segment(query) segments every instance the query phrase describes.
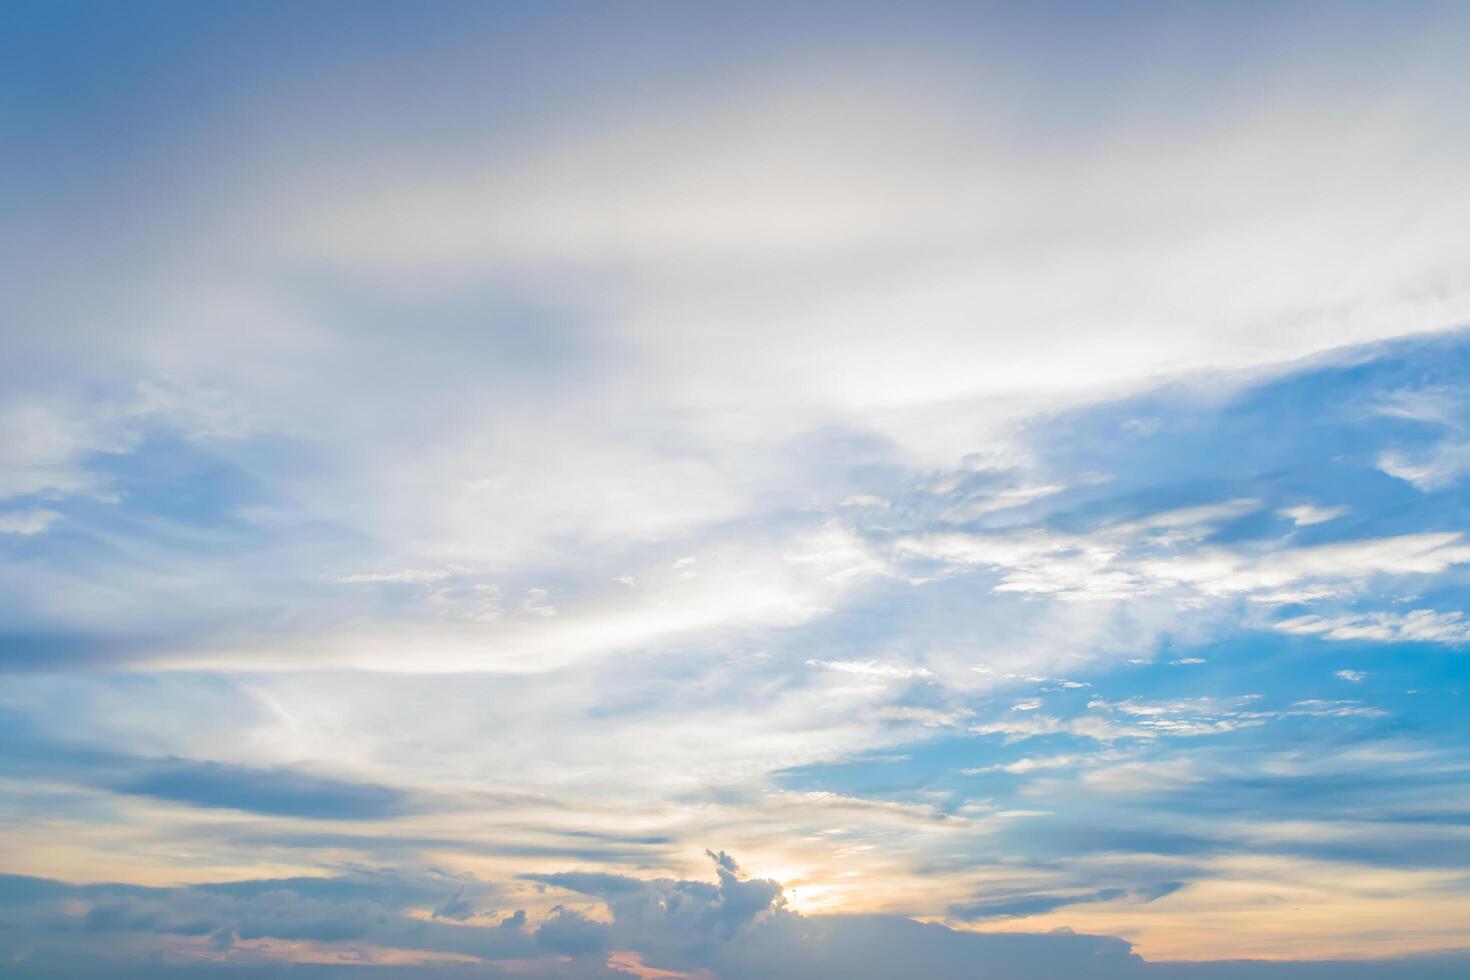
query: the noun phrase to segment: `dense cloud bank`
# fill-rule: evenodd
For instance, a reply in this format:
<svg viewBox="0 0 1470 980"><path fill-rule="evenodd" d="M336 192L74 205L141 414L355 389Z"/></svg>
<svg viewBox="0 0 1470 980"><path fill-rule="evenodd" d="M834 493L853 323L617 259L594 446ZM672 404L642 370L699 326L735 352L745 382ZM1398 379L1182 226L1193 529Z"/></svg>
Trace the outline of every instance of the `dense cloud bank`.
<svg viewBox="0 0 1470 980"><path fill-rule="evenodd" d="M1119 938L1071 933L975 933L892 915L802 915L788 909L779 882L748 878L723 851L715 858L717 881L655 879L580 872L525 876L573 899L596 899L594 908L557 905L540 918L489 912L498 890L476 879L430 872L413 875L357 874L335 878L262 880L167 889L107 884L80 885L23 876L0 876L0 945L6 976L40 979L87 976L238 980L272 977L441 980L504 977L582 978L639 976L737 980L804 980L821 977L875 980L914 975L939 980L1036 980L1084 976L1098 980L1307 980L1338 978L1436 980L1465 976L1470 954L1352 963L1147 963ZM288 946L296 956L304 949L320 962L287 962L279 957Z"/></svg>

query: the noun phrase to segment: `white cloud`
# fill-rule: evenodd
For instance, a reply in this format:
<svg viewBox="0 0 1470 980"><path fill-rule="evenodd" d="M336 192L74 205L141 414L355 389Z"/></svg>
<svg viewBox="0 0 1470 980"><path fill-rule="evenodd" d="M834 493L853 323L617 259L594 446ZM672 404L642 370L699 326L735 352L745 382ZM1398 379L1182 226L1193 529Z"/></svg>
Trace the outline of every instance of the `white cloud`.
<svg viewBox="0 0 1470 980"><path fill-rule="evenodd" d="M1459 611L1443 612L1419 608L1407 613L1363 613L1332 617L1307 615L1284 620L1275 624L1275 628L1287 633L1303 635L1320 635L1326 639L1339 641L1366 640L1385 642L1430 642L1452 644L1470 643L1470 625Z"/></svg>
<svg viewBox="0 0 1470 980"><path fill-rule="evenodd" d="M524 612L542 618L549 618L557 615L557 609L549 601L549 591L541 588L532 588L527 591L522 601L521 607Z"/></svg>
<svg viewBox="0 0 1470 980"><path fill-rule="evenodd" d="M808 659L805 665L843 673L895 679L927 678L933 676L931 671L921 666L868 660L827 661L816 659Z"/></svg>
<svg viewBox="0 0 1470 980"><path fill-rule="evenodd" d="M1278 514L1291 520L1298 526L1310 526L1331 521L1350 513L1351 508L1346 506L1339 506L1323 507L1311 504L1305 504L1285 508L1278 510Z"/></svg>
<svg viewBox="0 0 1470 980"><path fill-rule="evenodd" d="M1259 710L1253 707L1256 696L1222 699L1204 697L1154 701L1132 698L1114 702L1098 699L1090 702L1089 709L1108 715L1121 715L1129 719L1122 733L1135 737L1193 737L1233 732L1241 729L1258 727L1280 716L1277 712Z"/></svg>
<svg viewBox="0 0 1470 980"><path fill-rule="evenodd" d="M1372 410L1377 414L1390 417L1453 426L1464 405L1464 392L1456 387L1433 385L1380 392L1373 401Z"/></svg>
<svg viewBox="0 0 1470 980"><path fill-rule="evenodd" d="M1256 698L1252 696L1231 699L1193 698L1158 701L1130 698L1119 701L1095 699L1089 703L1087 715L1065 720L1047 715L1007 713L992 721L972 726L971 730L980 734L1004 734L1008 742L1052 734L1070 734L1107 742L1123 739L1155 739L1163 737L1196 737L1225 734L1264 725L1290 712L1257 710L1252 706Z"/></svg>
<svg viewBox="0 0 1470 980"><path fill-rule="evenodd" d="M1003 532L922 534L900 538L894 546L900 555L937 561L956 567L990 567L1002 573L993 591L1071 600L1109 601L1185 590L1201 597L1246 596L1265 603L1302 602L1355 588L1374 575L1437 574L1454 565L1470 562L1470 549L1459 532L1434 532L1338 542L1308 547L1282 546L1284 542L1249 543L1235 548L1194 546L1221 522L1258 508L1256 501L1234 501L1226 504L1167 511L1136 520L1105 525L1089 533L1064 533L1034 528Z"/></svg>
<svg viewBox="0 0 1470 980"><path fill-rule="evenodd" d="M828 614L848 592L890 574L887 562L850 528L831 521L759 536L743 533L709 541L698 555L686 555L674 563L655 558L637 571L638 589L608 584L575 598L552 603L547 589L527 588L516 607L523 615L501 621L498 588L488 583L440 577L437 569L366 573L367 581L404 580L423 585L424 610L433 620L410 614L355 623L310 623L264 643L247 632L230 633L182 650L153 652L151 662L159 666L209 666L248 670L354 667L407 672L484 671L538 673L606 654L659 646L679 636L702 636L720 646L753 629L798 626Z"/></svg>
<svg viewBox="0 0 1470 980"><path fill-rule="evenodd" d="M129 214L130 238L151 243L146 256L118 256L119 275L77 311L70 290L28 301L59 311L18 352L76 351L56 386L144 380L148 413L193 413L188 430L216 442L247 428L279 434L315 466L273 465L261 480L308 513L427 569L453 564L492 570L498 582L563 581L585 571L603 584L658 550L666 561L741 527L833 499L832 460L813 433L854 439L841 464L924 472L982 448L1002 458L1027 456L1018 427L1039 414L1141 390L1184 371L1261 367L1349 343L1429 329L1470 315L1470 296L1452 259L1469 240L1452 153L1422 152L1459 139L1376 89L1349 113L1331 101L1320 117L1288 102L1217 116L1185 135L1146 111L1083 148L1090 165L1079 169L1028 125L954 97L985 61L909 63L884 98L858 97L870 57L848 51L817 67L803 57L709 79L655 104L622 90L592 115L567 103L514 121L489 144L477 119L447 126L430 162L412 142L330 127L288 133L220 127L210 158L263 161L224 195L179 193L165 215ZM1117 554L1116 542L973 542L1007 571L1003 588L1022 596L1112 600L1175 587ZM94 415L55 410L57 438L29 439L11 488L83 487L88 449L122 444ZM951 510L953 520L1044 498L1076 475L1046 476ZM1229 514L1181 512L1178 526L1133 527L1162 548L1224 522ZM353 287L318 295L300 285L318 275ZM878 507L876 494L855 492L844 504ZM1297 74L1280 66L1277 82L1295 91ZM338 650L363 637L341 635L324 644ZM1017 105L1041 97L1022 84ZM1361 270L1368 249L1387 258Z"/></svg>
<svg viewBox="0 0 1470 980"><path fill-rule="evenodd" d="M1317 588L1313 589L1290 591L1292 590L1258 593L1252 593L1248 597L1251 601L1266 604L1279 605L1304 604L1338 596L1342 594L1340 589L1334 588Z"/></svg>
<svg viewBox="0 0 1470 980"><path fill-rule="evenodd" d="M164 432L191 440L231 440L246 434L250 427L240 408L218 389L204 384L186 385L133 376L119 379L109 394L84 396L72 390L76 378L66 378L52 388L38 387L36 380L27 376L22 383L13 383L0 402L0 501L34 495L52 498L81 495L103 500L114 499L110 478L95 464L99 456L131 454L150 433ZM35 338L16 336L13 343L19 348Z"/></svg>
<svg viewBox="0 0 1470 980"><path fill-rule="evenodd" d="M137 439L129 430L124 415L115 404L88 404L59 398L51 399L31 398L13 400L0 406L0 501L42 493L63 495L104 492L101 480L87 469L84 462L90 454L128 451Z"/></svg>
<svg viewBox="0 0 1470 980"><path fill-rule="evenodd" d="M512 155L467 145L459 167L440 168L428 183L412 159L334 171L333 179L265 191L303 202L291 227L257 229L263 254L378 276L460 282L496 269L518 281L556 281L586 306L631 311L605 327L673 368L661 384L708 407L734 407L740 391L756 391L779 411L816 405L863 417L915 450L969 451L978 425L929 411L939 404L999 394L1050 400L1191 367L1256 365L1403 330L1402 324L1450 323L1467 305L1451 256L1466 235L1449 215L1400 224L1414 202L1454 200L1452 168L1382 131L1407 125L1421 141L1438 145L1450 137L1388 100L1376 112L1339 121L1353 134L1351 154L1325 152L1318 120L1275 107L1257 117L1222 119L1186 140L1126 128L1090 151L1087 171L1051 164L1017 167L1001 147L1027 143L1005 120L953 101L957 80L941 66L909 66L905 92L858 100L839 78L868 71L856 59L842 67L776 66L657 106L608 105L601 120L566 120L529 135ZM1383 234L1399 243L1395 258L1344 282L1341 271ZM1386 190L1377 176L1383 166L1409 175ZM885 324L907 322L905 344L891 344ZM1016 237L1057 243L1016 253ZM647 276L615 274L630 261ZM1288 256L1298 275L1275 274ZM1239 188L1223 199L1204 188Z"/></svg>
<svg viewBox="0 0 1470 980"><path fill-rule="evenodd" d="M1381 709L1366 705L1354 700L1335 700L1309 699L1294 702L1291 710L1284 713L1291 716L1324 717L1350 717L1379 718L1386 717L1388 713Z"/></svg>
<svg viewBox="0 0 1470 980"><path fill-rule="evenodd" d="M891 506L891 502L885 498L869 494L856 494L847 496L839 504L840 508L857 507L886 509Z"/></svg>
<svg viewBox="0 0 1470 980"><path fill-rule="evenodd" d="M380 583L415 584L428 584L464 574L466 570L451 568L425 569L408 568L384 572L373 572L355 573L337 578L335 581L345 584Z"/></svg>
<svg viewBox="0 0 1470 980"><path fill-rule="evenodd" d="M1453 565L1470 562L1470 546L1463 545L1459 532L1433 532L1382 538L1352 540L1309 547L1287 548L1253 556L1220 549L1205 549L1190 555L1139 563L1145 575L1161 582L1187 584L1206 594L1223 595L1276 590L1302 582L1356 582L1375 575L1436 574Z"/></svg>
<svg viewBox="0 0 1470 980"><path fill-rule="evenodd" d="M969 709L960 709L948 711L937 709L908 706L885 706L878 711L879 716L887 720L906 721L915 721L927 727L954 727L961 724L973 714Z"/></svg>
<svg viewBox="0 0 1470 980"><path fill-rule="evenodd" d="M1188 757L1166 761L1130 762L1089 770L1081 775L1082 783L1090 789L1103 793L1128 794L1143 794L1176 791L1205 780Z"/></svg>
<svg viewBox="0 0 1470 980"><path fill-rule="evenodd" d="M977 775L992 772L1004 772L1010 774L1021 775L1037 771L1075 767L1084 757L1073 755L1059 755L1047 757L1027 757L1008 763L961 770L964 775Z"/></svg>
<svg viewBox="0 0 1470 980"><path fill-rule="evenodd" d="M1348 669L1343 669L1335 672L1334 676L1351 683L1359 683L1365 680L1368 675L1364 672Z"/></svg>
<svg viewBox="0 0 1470 980"><path fill-rule="evenodd" d="M25 536L35 535L46 531L61 515L54 511L43 509L30 509L0 514L0 532Z"/></svg>
<svg viewBox="0 0 1470 980"><path fill-rule="evenodd" d="M1434 425L1448 431L1446 435L1427 449L1407 450L1390 448L1380 454L1378 468L1388 475L1408 482L1425 492L1444 489L1455 484L1470 471L1470 441L1465 438L1466 396L1463 388L1441 385L1395 391L1380 395L1374 406L1378 414Z"/></svg>
<svg viewBox="0 0 1470 980"><path fill-rule="evenodd" d="M990 513L1023 506L1034 501L1063 491L1067 487L1057 484L1018 487L999 491L974 498L950 508L941 515L942 520L952 523L965 523Z"/></svg>
<svg viewBox="0 0 1470 980"><path fill-rule="evenodd" d="M1399 451L1388 451L1381 455L1378 462L1379 469L1390 476L1409 482L1422 491L1440 490L1455 484L1470 471L1470 441L1448 439L1440 442L1426 453L1410 454Z"/></svg>

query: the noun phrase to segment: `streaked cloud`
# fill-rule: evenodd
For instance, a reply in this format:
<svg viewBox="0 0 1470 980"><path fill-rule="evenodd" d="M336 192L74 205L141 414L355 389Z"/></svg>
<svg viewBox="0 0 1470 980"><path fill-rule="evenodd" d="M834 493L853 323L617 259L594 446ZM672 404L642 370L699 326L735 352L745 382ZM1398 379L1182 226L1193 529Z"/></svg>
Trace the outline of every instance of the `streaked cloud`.
<svg viewBox="0 0 1470 980"><path fill-rule="evenodd" d="M1403 613L1371 613L1333 617L1310 615L1288 619L1277 623L1276 628L1288 633L1322 635L1325 639L1338 641L1365 640L1384 642L1423 642L1457 644L1470 642L1470 623L1465 622L1461 612L1441 612L1425 608Z"/></svg>

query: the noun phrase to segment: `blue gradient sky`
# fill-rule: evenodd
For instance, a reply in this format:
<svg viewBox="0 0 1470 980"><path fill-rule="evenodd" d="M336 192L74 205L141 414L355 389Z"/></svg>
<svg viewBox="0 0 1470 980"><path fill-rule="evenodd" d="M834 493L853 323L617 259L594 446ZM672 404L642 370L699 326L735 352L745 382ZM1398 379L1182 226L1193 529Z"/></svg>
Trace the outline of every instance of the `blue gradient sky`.
<svg viewBox="0 0 1470 980"><path fill-rule="evenodd" d="M0 325L0 976L754 978L1450 978L1470 973L1470 617L1470 202L1463 167L1470 150L1470 11L1462 4L16 3L0 10Z"/></svg>

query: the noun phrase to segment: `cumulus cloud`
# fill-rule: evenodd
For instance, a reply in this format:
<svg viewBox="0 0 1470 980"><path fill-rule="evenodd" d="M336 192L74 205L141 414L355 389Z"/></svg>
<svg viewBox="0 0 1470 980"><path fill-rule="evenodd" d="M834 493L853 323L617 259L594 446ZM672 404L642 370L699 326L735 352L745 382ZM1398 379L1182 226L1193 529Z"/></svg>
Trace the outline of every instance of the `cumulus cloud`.
<svg viewBox="0 0 1470 980"><path fill-rule="evenodd" d="M554 953L576 957L605 954L610 944L610 931L605 924L592 920L576 910L557 905L536 930L534 935L537 942Z"/></svg>
<svg viewBox="0 0 1470 980"><path fill-rule="evenodd" d="M785 903L782 886L773 880L745 877L734 859L724 852L706 852L714 864L717 880L714 886L696 881L662 879L650 881L615 875L572 873L524 876L531 880L603 899L613 919L609 937L618 945L643 951L656 946L677 947L691 955L712 940L727 941L766 916L783 914Z"/></svg>
<svg viewBox="0 0 1470 980"><path fill-rule="evenodd" d="M1149 964L1120 939L1058 930L1048 933L967 932L892 915L800 915L784 907L780 884L741 876L733 860L715 854L718 881L597 878L573 873L529 876L537 881L591 898L602 908L596 913L558 904L534 920L522 911L485 925L438 921L413 914L446 893L463 894L467 884L431 874L410 877L377 873L326 879L279 879L166 889L104 884L77 885L37 878L0 877L0 942L21 945L6 969L20 978L55 976L111 964L108 975L177 977L181 980L275 976L278 971L337 977L309 964L347 963L406 980L435 980L461 976L571 978L655 977L736 980L809 980L817 975L876 980L914 973L949 980L973 977L977 962L998 980L1042 980L1081 973L1116 980L1182 980L1223 975L1248 980L1317 976L1310 966L1285 963ZM1014 894L958 905L951 911L959 919L1005 918L1086 903L1146 903L1161 900L1182 887L1177 881L1135 888L1108 888L1086 893ZM1449 977L1461 960L1431 958L1331 964L1332 975L1371 978ZM495 898L494 886L472 882L482 900Z"/></svg>
<svg viewBox="0 0 1470 980"><path fill-rule="evenodd" d="M258 941L281 940L300 943L460 954L473 959L506 960L536 953L528 937L511 930L493 930L417 920L409 914L448 892L463 895L471 888L481 899L495 895L493 885L429 874L363 873L343 877L252 880L177 888L158 888L108 884L77 885L37 878L1 877L0 932L11 938L28 935L39 950L34 958L41 966L68 934L83 936L86 947L98 952L132 934L155 937L154 954L175 947L189 959L215 960L215 949L238 950L246 963ZM162 941L169 937L183 941L182 947Z"/></svg>

